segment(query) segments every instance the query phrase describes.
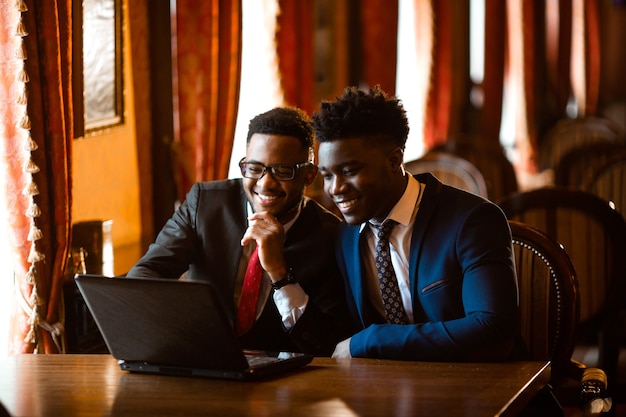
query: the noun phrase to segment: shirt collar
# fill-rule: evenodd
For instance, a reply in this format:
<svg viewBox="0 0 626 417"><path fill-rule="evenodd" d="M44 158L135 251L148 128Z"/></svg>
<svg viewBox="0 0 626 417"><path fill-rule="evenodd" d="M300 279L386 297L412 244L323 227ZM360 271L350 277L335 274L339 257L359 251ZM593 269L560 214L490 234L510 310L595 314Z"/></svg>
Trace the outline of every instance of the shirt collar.
<svg viewBox="0 0 626 417"><path fill-rule="evenodd" d="M390 212L385 221L391 219L406 227L411 223L412 218L420 193L420 183L411 175L406 174L408 181L404 193ZM370 220L361 224L359 231L362 232L367 224L369 223L373 225L381 225L374 220Z"/></svg>

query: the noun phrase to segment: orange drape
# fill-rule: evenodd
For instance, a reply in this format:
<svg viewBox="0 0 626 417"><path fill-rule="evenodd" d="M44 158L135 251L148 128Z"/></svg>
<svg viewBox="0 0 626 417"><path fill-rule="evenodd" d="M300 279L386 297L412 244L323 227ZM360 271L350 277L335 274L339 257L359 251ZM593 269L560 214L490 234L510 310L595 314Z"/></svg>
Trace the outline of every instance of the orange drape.
<svg viewBox="0 0 626 417"><path fill-rule="evenodd" d="M525 117L524 122L526 125L526 138L518 138L523 141L527 141L526 152L522 161L526 161L525 167L528 172L533 172L536 170L535 163L537 151L537 123L536 112L538 104L536 98L537 94L536 85L537 70L536 61L539 57L533 52L537 50L536 46L537 24L536 6L534 2L522 1L522 26L523 50L527 52L523 54L523 84L524 88L523 93L524 97L522 106L525 106Z"/></svg>
<svg viewBox="0 0 626 417"><path fill-rule="evenodd" d="M469 26L467 9L469 3L446 0L431 0L434 23L433 35L431 81L428 91L425 117L424 140L427 150L445 142L449 137L458 133L466 132L463 119L466 112L469 99L469 61L468 46Z"/></svg>
<svg viewBox="0 0 626 417"><path fill-rule="evenodd" d="M10 194L8 211L12 221L9 231L15 257L15 277L18 295L22 300L16 303L12 321L9 353L27 352L56 353L63 350L62 309L62 287L69 246L71 218L71 148L73 137L72 93L71 84L71 0L52 0L48 1L26 1L22 13L22 22L28 35L24 36L25 70L29 80L26 84L29 125L22 122L21 127L30 131L30 141L27 134L23 143L9 143L15 152L18 146L31 152L15 156L28 159L27 170L18 170L13 160L8 177ZM15 74L3 73L3 77L15 77Z"/></svg>
<svg viewBox="0 0 626 417"><path fill-rule="evenodd" d="M570 74L572 31L572 7L571 0L561 0L548 4L546 11L546 65L547 88L550 99L547 103L549 112L546 129L560 119L566 117L566 107L571 93Z"/></svg>
<svg viewBox="0 0 626 417"><path fill-rule="evenodd" d="M286 104L298 107L310 114L316 109L317 105L314 101L314 49L313 51L315 4L314 0L279 0L279 13L277 17L276 42L280 80Z"/></svg>
<svg viewBox="0 0 626 417"><path fill-rule="evenodd" d="M445 1L433 0L434 35L433 39L433 61L431 79L426 110L424 133L424 140L427 148L432 148L439 144L444 143L447 139L451 109L452 67L452 47L453 49L451 18L452 11L450 5Z"/></svg>
<svg viewBox="0 0 626 417"><path fill-rule="evenodd" d="M175 169L177 173L178 195L182 199L194 182L227 178L233 142L239 94L239 81L241 70L241 0L182 0L176 10L176 28L173 42L174 90Z"/></svg>
<svg viewBox="0 0 626 417"><path fill-rule="evenodd" d="M498 140L501 122L504 73L504 65L506 34L506 3L501 0L485 0L485 35L484 79L482 84L483 96L483 106L477 132L479 136L489 140Z"/></svg>
<svg viewBox="0 0 626 417"><path fill-rule="evenodd" d="M600 66L601 62L599 16L600 15L599 2L595 0L575 0L573 6L572 21L573 29L571 73L572 85L578 108L578 117L591 116L596 115L599 100L600 78Z"/></svg>
<svg viewBox="0 0 626 417"><path fill-rule="evenodd" d="M360 20L360 35L359 42L362 58L360 80L361 86L372 87L379 84L384 91L389 94L395 94L396 81L397 53L398 5L398 0L363 0L359 2Z"/></svg>
<svg viewBox="0 0 626 417"><path fill-rule="evenodd" d="M536 151L534 117L533 113L534 99L533 70L535 49L533 31L535 22L533 13L534 3L521 0L507 0L506 8L507 22L507 39L505 63L505 83L510 103L509 116L514 126L513 131L517 156L515 163L517 172L532 173L536 171L535 157Z"/></svg>
<svg viewBox="0 0 626 417"><path fill-rule="evenodd" d="M586 27L585 34L585 50L586 82L587 90L585 108L586 115L596 115L598 110L598 106L600 83L600 64L601 60L600 47L599 8L598 1L594 0L585 0L585 23Z"/></svg>

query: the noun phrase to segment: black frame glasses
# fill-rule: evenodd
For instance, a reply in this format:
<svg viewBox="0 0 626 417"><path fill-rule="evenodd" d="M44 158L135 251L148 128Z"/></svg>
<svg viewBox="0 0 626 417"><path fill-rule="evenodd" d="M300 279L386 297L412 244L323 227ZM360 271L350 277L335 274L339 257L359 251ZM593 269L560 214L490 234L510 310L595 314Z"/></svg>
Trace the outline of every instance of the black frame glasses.
<svg viewBox="0 0 626 417"><path fill-rule="evenodd" d="M312 164L311 162L298 163L293 165L285 164L278 164L267 166L257 162L245 162L245 158L241 158L239 165L243 177L251 179L261 179L265 174L269 172L273 179L279 181L289 181L294 179L299 169Z"/></svg>

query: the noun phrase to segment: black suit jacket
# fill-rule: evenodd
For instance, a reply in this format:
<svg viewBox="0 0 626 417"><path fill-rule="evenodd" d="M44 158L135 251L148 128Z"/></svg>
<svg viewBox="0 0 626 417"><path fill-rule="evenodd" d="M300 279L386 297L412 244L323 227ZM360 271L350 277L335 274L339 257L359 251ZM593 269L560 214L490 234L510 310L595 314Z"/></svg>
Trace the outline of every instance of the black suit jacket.
<svg viewBox="0 0 626 417"><path fill-rule="evenodd" d="M184 202L162 229L148 251L128 273L128 277L148 277L177 278L187 270L189 280L212 282L221 297L234 327L236 309L234 298L236 275L242 252L240 241L247 227L246 196L240 179L199 183L193 185ZM242 347L256 349L301 351L320 356L330 356L338 342L350 336L353 330L346 305L343 283L335 258L334 245L340 220L313 201L306 198L301 213L286 235L284 249L286 261L300 284L309 297L309 302L304 313L289 331L285 330L271 294L262 314L250 331L241 336Z"/></svg>

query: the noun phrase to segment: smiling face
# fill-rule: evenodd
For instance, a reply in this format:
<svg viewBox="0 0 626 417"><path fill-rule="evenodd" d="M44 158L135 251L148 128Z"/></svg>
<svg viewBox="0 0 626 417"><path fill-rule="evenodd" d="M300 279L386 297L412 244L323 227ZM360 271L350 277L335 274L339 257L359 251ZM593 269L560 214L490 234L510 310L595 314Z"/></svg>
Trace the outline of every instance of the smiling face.
<svg viewBox="0 0 626 417"><path fill-rule="evenodd" d="M404 192L406 182L401 165L403 152L398 148L389 150L389 147L375 146L366 138L357 137L345 139L321 142L318 150L319 158L319 169L324 179L324 189L338 207L347 223L352 224L358 224L373 219L383 221Z"/></svg>
<svg viewBox="0 0 626 417"><path fill-rule="evenodd" d="M301 201L305 187L313 182L317 171L315 165L308 165L297 170L294 179L289 181L276 181L268 170L260 179L243 178L243 183L246 194L253 207L255 212L266 211L278 218L284 224L293 218L295 211L291 212ZM255 133L250 139L247 147L245 161L258 163L268 166L279 164L293 165L308 161L308 150L298 138L290 136Z"/></svg>

